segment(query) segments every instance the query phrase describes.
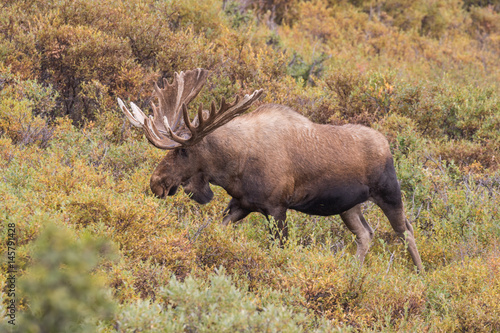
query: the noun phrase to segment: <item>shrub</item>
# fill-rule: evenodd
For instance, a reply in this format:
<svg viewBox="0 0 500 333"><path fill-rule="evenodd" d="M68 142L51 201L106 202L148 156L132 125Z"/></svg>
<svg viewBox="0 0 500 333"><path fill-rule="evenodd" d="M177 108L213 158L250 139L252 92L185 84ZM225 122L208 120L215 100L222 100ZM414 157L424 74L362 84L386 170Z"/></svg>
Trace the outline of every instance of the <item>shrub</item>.
<svg viewBox="0 0 500 333"><path fill-rule="evenodd" d="M93 109L85 101L78 98L82 88L81 85L87 81L98 80L112 86L116 84L116 75L125 64L130 52L125 41L91 27L67 25L54 25L43 30L38 37L43 56L41 65L46 71L50 79L61 93L62 103L65 114L69 115L76 123L80 122L85 118L93 117Z"/></svg>
<svg viewBox="0 0 500 333"><path fill-rule="evenodd" d="M497 331L500 327L500 321L498 316L499 306L495 299L499 297L500 285L492 278L498 271L498 258L494 252L483 259L471 259L465 266L463 262L456 262L447 267L433 273L429 278L429 286L432 288L429 293L429 315L443 318L440 327L444 330L487 332ZM488 277L485 281L482 277Z"/></svg>
<svg viewBox="0 0 500 333"><path fill-rule="evenodd" d="M235 287L230 278L222 270L210 276L207 282L189 277L181 283L173 277L165 287L161 288L162 306L157 303L152 303L141 301L124 306L116 321L117 330L121 332L130 332L138 330L144 332L154 332L158 330L170 331L211 332L247 332L264 331L275 332L279 331L294 332L302 332L301 322L305 318L301 315L293 314L288 308L271 304L263 306L256 297Z"/></svg>
<svg viewBox="0 0 500 333"><path fill-rule="evenodd" d="M89 238L74 242L75 235L66 230L54 225L48 225L33 245L33 260L27 272L23 277L19 286L28 305L27 309L21 313L16 330L20 332L31 332L90 331L97 321L109 319L113 312L113 304L107 294L103 284L103 279L93 273L100 260L101 255L107 256L111 249L108 243L101 241L96 241Z"/></svg>
<svg viewBox="0 0 500 333"><path fill-rule="evenodd" d="M25 146L31 144L36 144L42 148L46 148L51 140L53 133L53 129L50 128L44 119L33 115L30 109L32 104L27 100L21 101L17 101L10 99L3 99L0 103L0 135L4 134L13 140L14 143Z"/></svg>

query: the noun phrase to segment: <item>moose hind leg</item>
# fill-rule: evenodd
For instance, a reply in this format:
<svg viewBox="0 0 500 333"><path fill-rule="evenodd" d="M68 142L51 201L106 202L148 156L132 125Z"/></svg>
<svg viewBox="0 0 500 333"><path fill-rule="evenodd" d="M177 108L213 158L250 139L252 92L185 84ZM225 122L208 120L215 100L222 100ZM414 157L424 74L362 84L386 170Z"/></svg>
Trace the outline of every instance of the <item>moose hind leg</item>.
<svg viewBox="0 0 500 333"><path fill-rule="evenodd" d="M349 230L355 234L356 238L357 250L356 255L361 264L363 263L365 256L369 249L370 243L373 237L374 232L373 231L364 218L361 211L361 206L360 204L340 214L341 218Z"/></svg>

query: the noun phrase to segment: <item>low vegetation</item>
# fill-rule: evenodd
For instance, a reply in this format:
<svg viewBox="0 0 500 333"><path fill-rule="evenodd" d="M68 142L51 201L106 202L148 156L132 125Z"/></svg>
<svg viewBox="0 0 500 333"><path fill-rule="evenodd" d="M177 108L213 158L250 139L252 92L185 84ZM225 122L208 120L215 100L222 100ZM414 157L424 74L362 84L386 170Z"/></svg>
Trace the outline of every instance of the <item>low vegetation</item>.
<svg viewBox="0 0 500 333"><path fill-rule="evenodd" d="M73 1L5 1L0 2L0 177L1 298L5 315L12 298L9 294L9 260L16 263L16 326L3 317L0 329L27 332L85 331L92 332L211 332L454 331L495 332L500 330L500 100L500 1L463 0L411 1L404 0L222 1L169 0ZM362 268L356 263L354 238L338 217L315 217L289 212L290 240L282 249L269 238L266 219L254 213L237 226L219 226L228 198L221 188L214 188L215 199L201 207L182 193L160 201L149 191L149 176L165 152L155 149L122 116L115 97L136 102L146 111L151 100L152 83L163 78L172 79L174 72L200 67L212 70L208 82L198 99L203 104L262 88L266 93L257 103L284 103L317 122L330 124L361 123L383 132L391 143L408 218L413 224L426 274L418 274L380 209L367 202L363 213L376 231L374 241ZM15 258L7 256L11 224L15 224Z"/></svg>

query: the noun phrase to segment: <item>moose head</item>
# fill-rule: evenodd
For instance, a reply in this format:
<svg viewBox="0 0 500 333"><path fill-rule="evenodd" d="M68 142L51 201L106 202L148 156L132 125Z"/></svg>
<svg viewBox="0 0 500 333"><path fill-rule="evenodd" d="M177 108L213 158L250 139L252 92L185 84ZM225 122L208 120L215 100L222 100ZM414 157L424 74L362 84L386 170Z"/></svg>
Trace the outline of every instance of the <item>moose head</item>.
<svg viewBox="0 0 500 333"><path fill-rule="evenodd" d="M190 122L187 106L198 94L202 88L208 76L209 72L203 69L196 69L186 72L176 73L173 81L170 85L167 80L163 80L164 88L160 88L155 82L154 93L158 100L158 106L152 103L153 115L148 118L137 105L131 103L132 112L129 111L121 99L117 99L120 107L132 124L137 127L142 128L147 138L155 147L170 151L155 169L150 180L150 186L153 193L159 197L175 194L179 186L183 187L185 192L194 200L201 204L207 204L213 197L213 193L210 188L208 176L202 172L207 159L202 158L208 153L208 149L203 145L198 145L205 137L234 118L247 110L262 94L262 90L258 90L250 95L245 95L241 100L237 95L233 103L227 103L223 97L218 110L213 100L209 110L204 110L201 104L194 120Z"/></svg>

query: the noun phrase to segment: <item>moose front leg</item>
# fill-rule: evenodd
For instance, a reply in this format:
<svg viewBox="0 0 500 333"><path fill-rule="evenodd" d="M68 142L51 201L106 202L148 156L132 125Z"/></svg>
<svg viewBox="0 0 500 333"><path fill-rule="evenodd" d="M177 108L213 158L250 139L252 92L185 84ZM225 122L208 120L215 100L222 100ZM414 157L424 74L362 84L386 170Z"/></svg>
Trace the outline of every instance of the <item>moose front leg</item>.
<svg viewBox="0 0 500 333"><path fill-rule="evenodd" d="M227 225L231 222L232 223L236 222L246 217L250 212L250 211L245 209L240 206L239 201L233 198L232 198L227 207L223 212L224 216L222 223L223 225Z"/></svg>
<svg viewBox="0 0 500 333"><path fill-rule="evenodd" d="M285 243L288 238L288 225L286 219L286 214L287 208L277 208L270 211L269 214L266 214L266 217L269 223L269 229L273 240L279 240L280 247L283 247ZM269 217L270 215L274 220L274 225Z"/></svg>

